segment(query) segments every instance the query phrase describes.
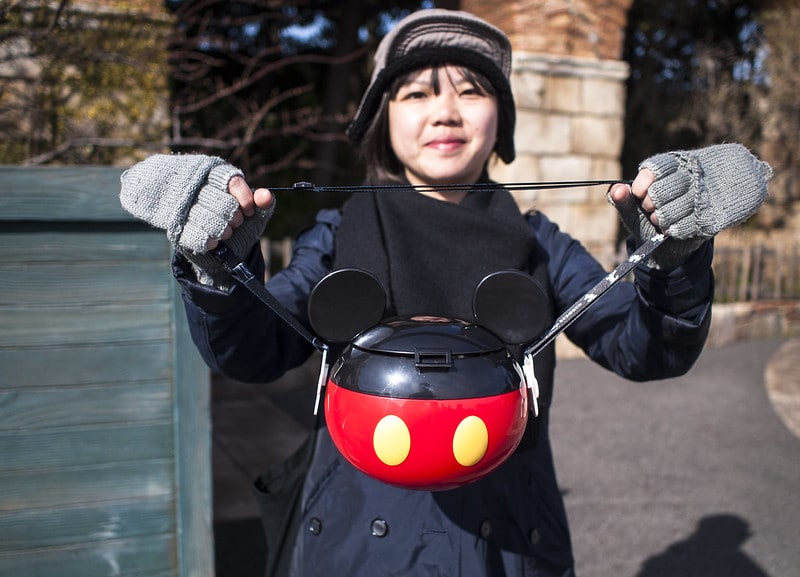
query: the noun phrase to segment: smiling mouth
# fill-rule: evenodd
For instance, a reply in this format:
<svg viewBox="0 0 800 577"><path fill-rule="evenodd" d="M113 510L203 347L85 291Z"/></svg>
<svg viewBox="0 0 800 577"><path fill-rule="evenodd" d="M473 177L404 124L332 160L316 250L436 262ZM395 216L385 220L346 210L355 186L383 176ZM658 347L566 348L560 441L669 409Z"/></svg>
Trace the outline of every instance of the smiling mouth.
<svg viewBox="0 0 800 577"><path fill-rule="evenodd" d="M457 148L464 145L465 141L461 139L437 139L429 142L427 146L435 149L444 150L448 150L452 149Z"/></svg>

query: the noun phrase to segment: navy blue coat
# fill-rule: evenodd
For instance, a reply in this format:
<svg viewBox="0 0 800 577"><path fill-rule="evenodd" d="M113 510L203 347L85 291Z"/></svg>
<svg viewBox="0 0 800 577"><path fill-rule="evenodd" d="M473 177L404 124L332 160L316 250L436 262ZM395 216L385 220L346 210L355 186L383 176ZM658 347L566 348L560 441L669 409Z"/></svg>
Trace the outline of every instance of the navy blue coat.
<svg viewBox="0 0 800 577"><path fill-rule="evenodd" d="M475 484L452 491L435 492L413 491L387 486L360 473L337 453L324 426L320 431L301 496L298 531L291 554L291 574L300 577L339 575L368 576L528 577L573 575L573 562L566 515L556 479L548 434L549 390L541 412L536 444L524 444L503 466ZM635 283L618 283L565 332L596 363L626 378L640 381L673 377L685 373L699 356L708 333L713 289L711 262L713 249L709 241L674 271L664 272L641 267L635 271ZM173 268L182 288L193 338L208 366L238 381L269 382L306 360L313 349L242 287L226 294L196 282L187 261L176 255ZM315 225L299 235L290 265L270 280L267 288L298 318L307 323L306 306L310 290L332 267L335 233L342 217L337 210L320 211ZM545 255L556 313L563 312L608 272L578 243L539 212L525 217ZM264 264L258 251L252 252L249 265L260 275Z"/></svg>

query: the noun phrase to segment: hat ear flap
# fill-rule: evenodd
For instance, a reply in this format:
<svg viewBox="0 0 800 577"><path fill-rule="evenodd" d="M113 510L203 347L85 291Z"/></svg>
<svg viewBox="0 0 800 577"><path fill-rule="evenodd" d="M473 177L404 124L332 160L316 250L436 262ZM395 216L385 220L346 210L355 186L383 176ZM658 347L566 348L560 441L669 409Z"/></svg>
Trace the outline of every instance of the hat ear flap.
<svg viewBox="0 0 800 577"><path fill-rule="evenodd" d="M473 313L477 324L491 331L507 344L523 344L532 342L543 333L552 322L552 314L549 297L545 288L535 279L529 275L517 270L507 270L489 274L477 284L473 296Z"/></svg>
<svg viewBox="0 0 800 577"><path fill-rule="evenodd" d="M348 342L360 333L376 324L382 319L386 306L386 293L384 288L375 276L364 270L352 268L333 271L321 279L311 291L308 304L308 313L309 321L314 332L324 339L333 342Z"/></svg>

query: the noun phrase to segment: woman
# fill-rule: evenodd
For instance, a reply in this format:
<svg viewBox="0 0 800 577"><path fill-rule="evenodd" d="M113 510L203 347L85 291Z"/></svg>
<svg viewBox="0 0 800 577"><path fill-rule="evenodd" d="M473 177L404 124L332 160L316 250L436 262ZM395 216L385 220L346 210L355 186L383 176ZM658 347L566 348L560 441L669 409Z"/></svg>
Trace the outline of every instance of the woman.
<svg viewBox="0 0 800 577"><path fill-rule="evenodd" d="M269 575L561 576L574 574L568 526L554 471L547 426L555 360L552 346L537 356L536 374L542 393L538 435L527 432L516 452L496 471L466 487L440 492L412 491L386 485L359 472L338 454L324 425L306 450L256 482L267 511ZM354 194L341 210L320 211L314 226L299 235L291 264L269 281L269 289L296 317L305 320L308 295L315 283L333 268L358 267L374 273L388 290L389 315L422 313L454 318L471 318L471 295L476 282L490 272L512 268L531 274L546 286L553 311L562 312L606 274L583 248L539 212L522 215L507 190L498 187L460 187ZM662 154L647 160L632 185L613 185L608 194L631 232L631 249L660 227L672 236L635 275L635 283L619 284L566 332L596 363L634 380L669 378L686 372L700 354L708 330L713 293L711 236L749 217L763 201L770 170L739 145L723 145L700 150ZM436 185L490 183L485 169L492 154L509 163L514 158L514 105L509 83L512 50L503 32L467 13L430 9L407 16L380 44L371 81L348 133L362 148L370 184ZM259 274L264 271L257 241L276 204L268 189L251 190L240 171L217 158L192 155L153 157L131 168L122 178L122 203L131 213L165 230L176 249L174 272L183 289L193 337L208 365L237 380L267 382L307 359L312 349L261 303L239 287L208 250L223 240ZM298 467L305 453L311 458L308 467ZM291 482L302 473L304 482Z"/></svg>

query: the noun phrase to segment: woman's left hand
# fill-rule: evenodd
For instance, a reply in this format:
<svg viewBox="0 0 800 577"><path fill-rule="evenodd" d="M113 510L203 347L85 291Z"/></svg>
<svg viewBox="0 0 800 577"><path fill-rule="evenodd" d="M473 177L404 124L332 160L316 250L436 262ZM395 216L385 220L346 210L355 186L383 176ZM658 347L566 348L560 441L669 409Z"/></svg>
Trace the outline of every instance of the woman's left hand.
<svg viewBox="0 0 800 577"><path fill-rule="evenodd" d="M655 213L655 203L648 193L650 187L655 181L655 176L651 170L645 168L640 170L637 176L631 184L623 183L617 183L610 188L608 194L610 203L617 207L621 207L626 206L637 209L646 215L654 227L659 227L658 217Z"/></svg>
<svg viewBox="0 0 800 577"><path fill-rule="evenodd" d="M651 260L651 265L660 268L673 268L704 242L726 228L742 223L753 215L765 200L767 193L767 183L773 173L768 164L759 160L740 144L723 144L692 151L669 152L650 157L641 164L639 173L631 185L620 183L611 187L607 198L618 210L624 223L639 244L660 231L673 238L658 249Z"/></svg>

